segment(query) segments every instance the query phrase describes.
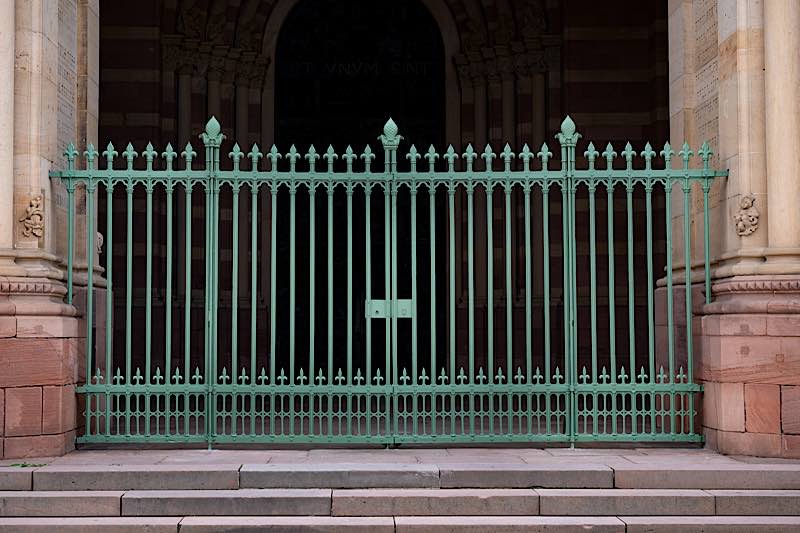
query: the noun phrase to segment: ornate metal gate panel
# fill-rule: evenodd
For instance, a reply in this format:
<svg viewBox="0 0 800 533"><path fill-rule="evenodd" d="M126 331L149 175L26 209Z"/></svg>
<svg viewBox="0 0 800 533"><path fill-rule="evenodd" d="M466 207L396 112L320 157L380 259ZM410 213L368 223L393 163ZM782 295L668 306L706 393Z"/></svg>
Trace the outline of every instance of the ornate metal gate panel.
<svg viewBox="0 0 800 533"><path fill-rule="evenodd" d="M474 151L399 149L402 138L390 119L380 137L383 154L315 150L262 153L256 144L245 154L236 143L226 151L219 123L212 117L202 135L205 167L197 169L191 143L178 155L169 144L161 155L149 144L140 156L130 143L122 153L123 167L113 168L119 155L111 143L101 155L90 145L81 157L71 144L66 152L67 170L51 174L67 189L67 300L82 309L86 327L85 428L82 442L331 442L360 443L613 440L694 441L695 396L700 390L693 377L692 310L695 299L710 296L709 239L709 194L715 177L727 174L710 169L711 149L703 143L696 168L688 144L682 147L675 170L669 143L657 154L649 144L638 154L629 143L619 155L609 143L601 155L590 142L583 153L584 168L576 169L578 134L568 116L557 136L560 166L554 170L549 147ZM681 258L701 257L702 282L692 285L692 271L673 261L676 250ZM105 231L102 251L91 238L76 246L77 237L94 234Z"/></svg>

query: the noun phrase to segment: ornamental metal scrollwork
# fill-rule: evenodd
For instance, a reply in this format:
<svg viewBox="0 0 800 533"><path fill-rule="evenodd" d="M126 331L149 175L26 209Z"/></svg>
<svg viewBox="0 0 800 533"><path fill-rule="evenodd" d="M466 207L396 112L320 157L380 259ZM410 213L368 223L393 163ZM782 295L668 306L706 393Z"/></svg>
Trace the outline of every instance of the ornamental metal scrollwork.
<svg viewBox="0 0 800 533"><path fill-rule="evenodd" d="M754 205L756 200L752 194L742 195L739 201L739 210L734 216L734 220L737 235L742 236L748 236L757 231L760 213Z"/></svg>
<svg viewBox="0 0 800 533"><path fill-rule="evenodd" d="M19 219L23 226L22 233L24 237L34 237L39 238L43 237L44 223L43 198L42 195L36 195L30 199L29 205L25 211L25 216Z"/></svg>

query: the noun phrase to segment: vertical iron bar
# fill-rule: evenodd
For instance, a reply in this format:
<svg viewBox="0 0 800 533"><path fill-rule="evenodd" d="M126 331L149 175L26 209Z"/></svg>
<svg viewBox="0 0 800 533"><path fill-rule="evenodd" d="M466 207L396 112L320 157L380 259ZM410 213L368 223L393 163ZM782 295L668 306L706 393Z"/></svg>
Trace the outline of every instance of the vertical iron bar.
<svg viewBox="0 0 800 533"><path fill-rule="evenodd" d="M346 302L347 310L346 329L347 327L346 348L347 384L352 386L353 370L353 299L352 295L353 289L352 259L353 249L353 229L352 225L353 205L353 192L352 185L349 185L346 190L347 204L347 289Z"/></svg>
<svg viewBox="0 0 800 533"><path fill-rule="evenodd" d="M631 383L635 383L636 369L635 318L635 298L634 275L634 257L633 234L633 202L632 198L633 190L633 186L629 181L626 191L627 234L627 246L628 310L629 357L629 374Z"/></svg>
<svg viewBox="0 0 800 533"><path fill-rule="evenodd" d="M369 184L365 184L364 188L365 194L365 300L369 301L372 297L372 276L371 261L372 257L371 238L371 195L372 189ZM367 314L365 322L366 346L365 345L366 357L366 375L365 377L367 386L372 385L372 363L371 359L372 345L372 319ZM368 399L368 405L372 399Z"/></svg>
<svg viewBox="0 0 800 533"><path fill-rule="evenodd" d="M239 371L238 362L238 297L239 259L239 200L240 186L237 182L233 187L232 192L232 222L233 226L232 231L232 272L231 295L231 376L232 384L237 385Z"/></svg>
<svg viewBox="0 0 800 533"><path fill-rule="evenodd" d="M106 362L105 383L107 387L112 384L113 367L113 289L112 276L113 254L113 192L114 184L110 175L106 182L106 233L105 242L106 264L106 336L105 340L106 346ZM110 413L111 409L109 395L105 393L105 405L106 409L105 422L105 431L106 435L110 435L111 428L110 419Z"/></svg>
<svg viewBox="0 0 800 533"><path fill-rule="evenodd" d="M149 176L146 186L146 249L145 314L145 382L148 386L151 382L152 332L152 268L153 228L153 182ZM149 432L149 416L146 416L146 428L148 434ZM149 400L147 403L149 413Z"/></svg>
<svg viewBox="0 0 800 533"><path fill-rule="evenodd" d="M673 183L669 177L665 181L666 243L667 267L666 265L667 281L667 314L668 328L667 332L668 338L668 361L669 381L670 385L675 383L675 372L674 315L673 286L672 232L672 193ZM674 401L675 395L670 393L670 433L675 433L675 416Z"/></svg>
<svg viewBox="0 0 800 533"><path fill-rule="evenodd" d="M170 180L167 185L166 190L166 211L167 227L166 246L167 250L166 267L165 296L165 366L164 379L166 384L169 385L171 375L172 355L172 293L173 271L173 184L171 178L167 178Z"/></svg>
<svg viewBox="0 0 800 533"><path fill-rule="evenodd" d="M308 375L309 383L313 386L315 375L315 301L316 297L315 270L316 253L315 246L316 221L315 223L316 189L315 184L313 181L309 183L309 266L308 272L309 280L309 365Z"/></svg>
<svg viewBox="0 0 800 533"><path fill-rule="evenodd" d="M437 376L436 347L436 289L436 250L435 227L435 194L436 190L435 185L431 184L429 188L430 238L430 321L431 332L430 345L431 352L430 354L431 366L431 383L435 385ZM435 433L435 425L433 430Z"/></svg>
<svg viewBox="0 0 800 533"><path fill-rule="evenodd" d="M185 224L186 228L185 243L185 275L184 304L185 308L184 317L184 383L189 385L191 373L191 320L192 304L191 300L192 257L192 186L191 181L187 178L185 185ZM188 414L190 410L188 394L184 398L185 403L184 426L184 435L189 433L189 418Z"/></svg>
<svg viewBox="0 0 800 533"><path fill-rule="evenodd" d="M276 283L276 277L277 219L277 182L273 181L270 188L271 198L270 221L270 230L271 234L270 245L270 354L269 384L276 384L275 378L276 366L276 294L277 290ZM273 430L275 426L271 426Z"/></svg>
<svg viewBox="0 0 800 533"><path fill-rule="evenodd" d="M512 350L513 346L513 307L512 284L512 261L511 238L511 199L512 187L506 184L505 191L505 274L506 293L505 298L506 302L506 378L509 384L512 376L513 354Z"/></svg>
<svg viewBox="0 0 800 533"><path fill-rule="evenodd" d="M652 192L652 180L648 178L646 189L646 221L647 261L648 329L648 370L650 383L655 383L653 377L655 373L655 334L654 311L654 289L653 256L653 237L652 233L653 227Z"/></svg>
<svg viewBox="0 0 800 533"><path fill-rule="evenodd" d="M692 326L692 265L691 242L690 209L690 201L691 185L687 177L685 178L683 191L684 193L684 249L685 299L686 340L687 346L687 383L693 383L693 349Z"/></svg>
<svg viewBox="0 0 800 533"><path fill-rule="evenodd" d="M615 310L615 262L614 239L614 184L610 177L606 182L607 190L607 236L608 258L608 297L609 319L609 335L611 383L616 383L616 333Z"/></svg>
<svg viewBox="0 0 800 533"><path fill-rule="evenodd" d="M417 236L416 207L417 191L415 185L410 185L410 226L411 254L411 303L412 307L411 312L412 316L411 318L412 336L411 340L412 366L412 384L416 384L418 375L417 346L418 325L417 320L417 245L416 240Z"/></svg>
<svg viewBox="0 0 800 533"><path fill-rule="evenodd" d="M531 298L532 284L531 280L532 276L531 254L531 237L530 233L531 221L530 186L526 184L523 191L524 197L525 251L525 318L526 350L525 354L526 374L525 382L529 384L532 377L532 317ZM509 379L511 379L511 374L508 375Z"/></svg>
<svg viewBox="0 0 800 533"><path fill-rule="evenodd" d="M486 187L486 205L487 265L487 371L487 375L489 384L494 383L494 305L493 300L494 284L494 256L493 233L493 205L492 196L493 190L492 182L488 181ZM490 424L494 420L490 417Z"/></svg>
<svg viewBox="0 0 800 533"><path fill-rule="evenodd" d="M544 349L545 383L549 385L551 382L551 340L550 317L551 310L550 291L550 265L549 214L549 190L550 184L545 181L542 186L542 221L543 243L543 278L544 300ZM550 418L548 415L548 434L550 431ZM549 410L549 397L548 399L548 412Z"/></svg>
<svg viewBox="0 0 800 533"><path fill-rule="evenodd" d="M296 189L294 183L289 187L290 203L290 220L289 243L289 348L289 384L295 385L295 361L296 337L295 333L296 313L296 270L295 266L296 258L296 241L295 237L296 223ZM295 417L291 417L290 423L293 424Z"/></svg>

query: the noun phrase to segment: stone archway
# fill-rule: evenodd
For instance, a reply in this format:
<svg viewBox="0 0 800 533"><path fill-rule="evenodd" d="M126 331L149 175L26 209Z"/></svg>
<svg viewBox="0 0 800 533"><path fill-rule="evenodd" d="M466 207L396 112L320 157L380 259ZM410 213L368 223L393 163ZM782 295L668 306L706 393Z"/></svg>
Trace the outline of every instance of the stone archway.
<svg viewBox="0 0 800 533"><path fill-rule="evenodd" d="M442 41L444 57L444 71L445 139L449 142L458 142L461 137L461 94L456 64L453 60L461 49L461 37L452 13L444 0L420 0L436 22ZM279 0L272 9L263 33L262 56L269 59L270 67L265 74L262 98L262 134L266 144L275 139L275 72L276 56L281 29L292 10L301 0Z"/></svg>

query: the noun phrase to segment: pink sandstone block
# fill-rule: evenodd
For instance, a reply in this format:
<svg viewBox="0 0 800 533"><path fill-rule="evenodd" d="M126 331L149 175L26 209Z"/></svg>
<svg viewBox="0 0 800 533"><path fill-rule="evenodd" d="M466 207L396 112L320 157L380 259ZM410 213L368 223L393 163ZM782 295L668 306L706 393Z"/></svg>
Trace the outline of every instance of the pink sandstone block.
<svg viewBox="0 0 800 533"><path fill-rule="evenodd" d="M5 408L5 436L14 436L37 435L41 434L42 426L42 387L19 387L6 389Z"/></svg>
<svg viewBox="0 0 800 533"><path fill-rule="evenodd" d="M704 335L727 336L762 336L767 335L768 325L768 318L764 315L756 315L741 314L737 315L706 315L701 318L702 332Z"/></svg>
<svg viewBox="0 0 800 533"><path fill-rule="evenodd" d="M73 384L65 386L49 386L43 387L43 399L42 432L48 434L63 433L70 430L74 430L76 425L76 396Z"/></svg>
<svg viewBox="0 0 800 533"><path fill-rule="evenodd" d="M17 330L17 326L16 317L10 316L2 316L0 319L0 338L7 338L16 336Z"/></svg>
<svg viewBox="0 0 800 533"><path fill-rule="evenodd" d="M767 334L771 336L775 336L796 337L800 336L800 316L796 315L767 315Z"/></svg>
<svg viewBox="0 0 800 533"><path fill-rule="evenodd" d="M0 438L4 437L4 419L5 407L4 403L5 393L5 389L0 389ZM0 449L0 457L2 457L2 449Z"/></svg>
<svg viewBox="0 0 800 533"><path fill-rule="evenodd" d="M800 434L800 386L781 386L781 410L782 432L790 434Z"/></svg>
<svg viewBox="0 0 800 533"><path fill-rule="evenodd" d="M17 437L6 437L4 440L4 454L6 458L20 458L58 456L63 455L74 449L75 437L75 432L72 431L61 434L53 435L44 435Z"/></svg>
<svg viewBox="0 0 800 533"><path fill-rule="evenodd" d="M49 316L17 316L16 337L21 338L29 337L48 338L73 338L79 336L78 325L78 320L73 317Z"/></svg>
<svg viewBox="0 0 800 533"><path fill-rule="evenodd" d="M78 356L77 352L76 339L48 339L30 338L26 339L13 338L9 339L0 339L0 388L9 387L44 385L57 385L77 383Z"/></svg>
<svg viewBox="0 0 800 533"><path fill-rule="evenodd" d="M744 387L745 395L745 424L747 432L762 433L781 433L781 397L779 385L746 383Z"/></svg>
<svg viewBox="0 0 800 533"><path fill-rule="evenodd" d="M740 383L724 383L708 382L704 384L703 407L703 422L705 426L715 429L727 431L737 431L741 432L745 430L745 418L744 385Z"/></svg>
<svg viewBox="0 0 800 533"><path fill-rule="evenodd" d="M700 378L709 381L724 382L790 384L800 384L800 337L718 336L707 336L703 338Z"/></svg>
<svg viewBox="0 0 800 533"><path fill-rule="evenodd" d="M717 450L723 453L731 455L746 455L762 457L775 457L780 455L781 451L781 435L768 433L745 433L726 431L717 431Z"/></svg>
<svg viewBox="0 0 800 533"><path fill-rule="evenodd" d="M782 437L782 455L783 457L796 459L800 458L800 435L788 435L784 434Z"/></svg>

